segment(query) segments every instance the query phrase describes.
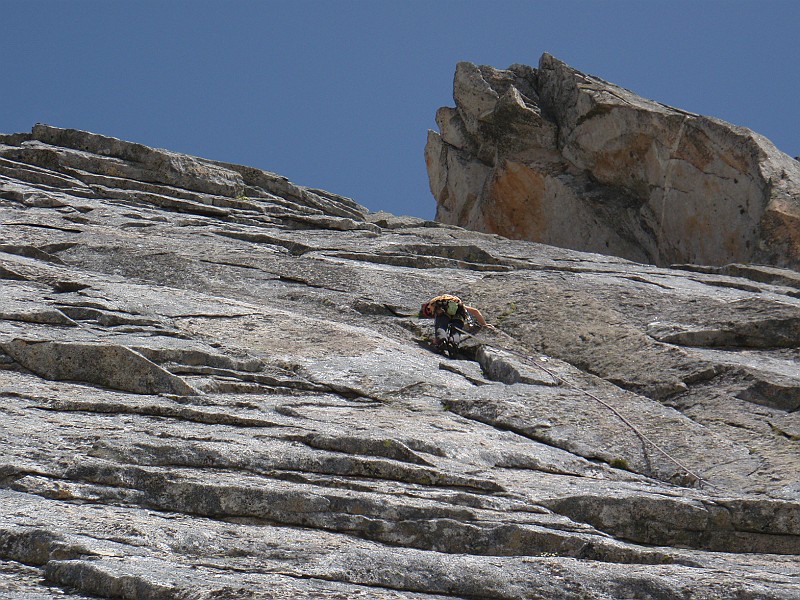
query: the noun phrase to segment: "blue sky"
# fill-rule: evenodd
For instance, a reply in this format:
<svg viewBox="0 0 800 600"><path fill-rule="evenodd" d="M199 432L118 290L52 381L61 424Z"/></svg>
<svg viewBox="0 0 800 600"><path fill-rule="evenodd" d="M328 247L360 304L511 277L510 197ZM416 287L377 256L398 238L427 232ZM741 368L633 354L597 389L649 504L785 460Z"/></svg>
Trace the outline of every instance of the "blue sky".
<svg viewBox="0 0 800 600"><path fill-rule="evenodd" d="M0 0L4 53L0 92L0 133L28 131L35 122L82 129L209 158L245 164L280 173L297 183L349 196L371 209L432 218L436 205L429 191L423 156L427 130L435 127L434 114L439 105L452 105L452 76L460 59L502 68L514 63L535 64L546 51L577 68L664 103L746 126L770 138L783 152L800 155L800 3L795 0L664 1L360 0L302 1Z"/></svg>

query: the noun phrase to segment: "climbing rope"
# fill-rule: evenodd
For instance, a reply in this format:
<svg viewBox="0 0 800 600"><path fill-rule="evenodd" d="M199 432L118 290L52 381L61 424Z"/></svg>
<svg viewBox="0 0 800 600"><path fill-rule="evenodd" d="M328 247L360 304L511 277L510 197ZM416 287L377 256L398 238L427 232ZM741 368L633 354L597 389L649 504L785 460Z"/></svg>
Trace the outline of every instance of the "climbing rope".
<svg viewBox="0 0 800 600"><path fill-rule="evenodd" d="M517 356L526 363L539 369L546 373L556 381L562 383L569 388L590 398L609 410L639 437L643 444L651 446L680 469L701 484L705 484L714 489L721 490L721 489L696 473L671 455L634 425L612 406L594 394L580 387L535 361L528 355L506 348L488 343L483 340L479 341L485 346ZM494 327L491 329L513 341L516 341L512 336ZM453 328L470 338L478 340L476 335L457 328Z"/></svg>

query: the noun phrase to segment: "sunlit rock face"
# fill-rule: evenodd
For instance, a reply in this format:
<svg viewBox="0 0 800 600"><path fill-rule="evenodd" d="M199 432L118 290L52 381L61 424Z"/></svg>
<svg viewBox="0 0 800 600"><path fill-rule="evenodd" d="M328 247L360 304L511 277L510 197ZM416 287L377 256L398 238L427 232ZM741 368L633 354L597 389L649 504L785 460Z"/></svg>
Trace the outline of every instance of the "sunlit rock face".
<svg viewBox="0 0 800 600"><path fill-rule="evenodd" d="M744 261L800 269L800 162L776 149L769 140L747 129L644 99L628 90L580 72L545 53L537 68L514 64L505 71L464 62L457 65L454 84L455 108L442 107L437 113L438 133L430 131L425 153L431 188L437 202L436 220L477 230L580 250L605 253L660 265L683 263L718 265Z"/></svg>
<svg viewBox="0 0 800 600"><path fill-rule="evenodd" d="M413 598L598 599L643 598L797 599L800 544L800 374L800 278L792 270L744 265L671 269L490 235L419 219L369 212L354 201L249 167L219 163L79 131L37 125L31 133L0 135L0 596L11 598ZM422 302L442 292L459 294L498 327L464 343L458 360L435 354L426 342L432 325L413 316ZM574 183L543 175L520 159L494 175L497 192L525 189L546 208L548 190ZM544 141L557 135L530 109L528 122Z"/></svg>

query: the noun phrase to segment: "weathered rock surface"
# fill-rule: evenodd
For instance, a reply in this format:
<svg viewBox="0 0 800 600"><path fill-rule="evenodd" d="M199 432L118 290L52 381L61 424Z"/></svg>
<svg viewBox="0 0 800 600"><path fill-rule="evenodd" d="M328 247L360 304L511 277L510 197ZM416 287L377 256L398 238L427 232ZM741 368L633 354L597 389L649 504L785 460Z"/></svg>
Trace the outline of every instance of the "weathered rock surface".
<svg viewBox="0 0 800 600"><path fill-rule="evenodd" d="M769 140L747 129L644 99L625 89L580 72L545 53L537 68L514 64L505 71L464 62L457 66L454 84L455 108L443 107L436 113L440 133L430 131L425 153L431 189L437 201L436 220L481 231L661 265L680 263L719 265L731 263L757 263L800 269L800 162L776 149Z"/></svg>
<svg viewBox="0 0 800 600"><path fill-rule="evenodd" d="M800 411L800 282L792 271L743 265L668 269L477 233L446 225L367 211L346 198L297 186L272 173L195 158L77 131L37 125L31 134L0 135L0 593L13 598L575 598L800 598ZM456 361L433 354L423 341L431 325L411 317L423 300L439 292L457 293L481 308L499 330L482 332Z"/></svg>

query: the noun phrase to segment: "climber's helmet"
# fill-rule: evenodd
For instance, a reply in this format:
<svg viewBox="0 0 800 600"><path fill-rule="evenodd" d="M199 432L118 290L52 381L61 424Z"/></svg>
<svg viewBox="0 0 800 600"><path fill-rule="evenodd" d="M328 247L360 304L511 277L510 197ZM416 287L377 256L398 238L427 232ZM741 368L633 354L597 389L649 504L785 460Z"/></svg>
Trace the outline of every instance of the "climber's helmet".
<svg viewBox="0 0 800 600"><path fill-rule="evenodd" d="M423 303L419 312L420 317L428 318L433 316L433 306L431 302Z"/></svg>

